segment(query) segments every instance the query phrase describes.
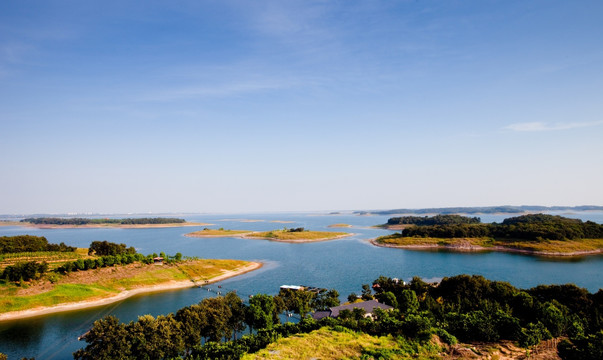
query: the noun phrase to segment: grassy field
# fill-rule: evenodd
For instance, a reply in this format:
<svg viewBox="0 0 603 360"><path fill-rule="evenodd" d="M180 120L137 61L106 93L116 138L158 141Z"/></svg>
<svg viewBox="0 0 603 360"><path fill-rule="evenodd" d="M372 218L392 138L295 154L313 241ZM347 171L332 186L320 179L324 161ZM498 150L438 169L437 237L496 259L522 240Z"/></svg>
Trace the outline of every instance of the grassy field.
<svg viewBox="0 0 603 360"><path fill-rule="evenodd" d="M79 259L96 258L93 256L88 256L88 249L84 248L79 248L74 252L62 252L54 251L50 252L46 251L42 252L28 252L4 254L0 255L0 271L2 271L6 266L13 265L19 262L29 262L33 261L40 262L46 261L49 265L49 269L52 270L67 262L75 261Z"/></svg>
<svg viewBox="0 0 603 360"><path fill-rule="evenodd" d="M55 286L52 290L42 293L30 296L9 295L16 292L14 288L6 289L0 286L0 313L23 310L44 306L51 306L69 302L74 302L105 297L118 293L118 291L98 285L72 284L63 284Z"/></svg>
<svg viewBox="0 0 603 360"><path fill-rule="evenodd" d="M245 230L241 230L209 229L204 229L202 230L186 234L186 236L195 237L219 237L224 236L222 237L234 236L249 233L252 231Z"/></svg>
<svg viewBox="0 0 603 360"><path fill-rule="evenodd" d="M380 354L384 358L399 359L438 359L439 347L429 344L423 346L408 343L405 339L396 339L390 336L386 337L378 337L347 331L336 331L322 328L307 334L297 335L281 339L256 353L244 355L243 360L278 359L319 359L323 360L334 359L360 359L362 355L368 355L378 359Z"/></svg>
<svg viewBox="0 0 603 360"><path fill-rule="evenodd" d="M50 306L64 303L98 299L113 296L124 290L130 290L142 287L192 279L202 281L210 279L229 271L237 270L245 266L249 262L238 260L191 260L175 265L166 265L162 266L134 264L84 271L78 271L61 277L52 284L46 281L41 281L22 288L15 285L0 285L0 313L30 309L43 306Z"/></svg>
<svg viewBox="0 0 603 360"><path fill-rule="evenodd" d="M567 254L583 252L590 252L603 249L603 239L564 240L520 241L503 241L490 238L438 238L402 237L398 234L393 234L375 239L377 243L395 246L447 246L452 247L456 246L460 247L465 246L477 246L485 248L501 247L504 248L522 250L530 252L542 252L554 254Z"/></svg>
<svg viewBox="0 0 603 360"><path fill-rule="evenodd" d="M288 241L316 241L327 240L350 235L349 233L343 232L308 231L291 232L286 230L272 230L274 231L262 232L256 232L246 235L246 237L251 238L261 238L273 240Z"/></svg>

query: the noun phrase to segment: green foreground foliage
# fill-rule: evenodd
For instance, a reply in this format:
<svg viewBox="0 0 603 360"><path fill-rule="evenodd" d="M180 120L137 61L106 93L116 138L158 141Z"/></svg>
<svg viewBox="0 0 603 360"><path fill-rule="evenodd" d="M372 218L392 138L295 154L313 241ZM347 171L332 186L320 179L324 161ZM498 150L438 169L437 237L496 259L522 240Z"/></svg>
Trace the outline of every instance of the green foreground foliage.
<svg viewBox="0 0 603 360"><path fill-rule="evenodd" d="M511 340L528 349L543 340L564 336L569 339L559 344L559 352L563 359L600 359L603 348L603 290L593 294L574 285L543 285L527 290L518 289L505 282L491 281L479 276L460 275L443 279L439 285L428 284L416 277L408 284L384 277L375 280L372 287L363 285L363 298L374 297L395 307L391 312L376 310L372 317L365 317L363 311L342 311L338 318L324 318L317 322L305 316L309 311L327 308L336 304L337 293L333 291L317 294L301 291L282 291L276 296L259 294L251 298L247 306L232 292L223 297L205 299L198 304L181 309L177 313L155 318L147 315L127 324L121 324L115 317L107 317L96 322L85 338L88 345L74 354L76 359L113 359L115 354L120 354L120 359L158 359L171 358L194 359L238 359L247 354L255 353L280 339L317 330L349 332L398 339L404 346L364 349L360 358L402 358L408 356L420 356L434 334L447 344L454 344L459 340L465 342L496 342L500 340ZM284 311L294 311L302 316L300 323L279 324L280 314ZM237 340L235 335L248 328L250 333Z"/></svg>

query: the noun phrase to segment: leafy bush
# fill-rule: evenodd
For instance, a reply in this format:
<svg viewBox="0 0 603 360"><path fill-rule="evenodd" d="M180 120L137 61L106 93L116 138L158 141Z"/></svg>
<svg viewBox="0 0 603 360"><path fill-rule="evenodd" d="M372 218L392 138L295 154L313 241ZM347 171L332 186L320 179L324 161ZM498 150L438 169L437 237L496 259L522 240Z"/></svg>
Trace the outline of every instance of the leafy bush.
<svg viewBox="0 0 603 360"><path fill-rule="evenodd" d="M13 265L7 266L3 271L1 277L10 281L17 282L33 280L39 279L48 269L48 265L46 262L38 263L34 261L30 262L20 262Z"/></svg>

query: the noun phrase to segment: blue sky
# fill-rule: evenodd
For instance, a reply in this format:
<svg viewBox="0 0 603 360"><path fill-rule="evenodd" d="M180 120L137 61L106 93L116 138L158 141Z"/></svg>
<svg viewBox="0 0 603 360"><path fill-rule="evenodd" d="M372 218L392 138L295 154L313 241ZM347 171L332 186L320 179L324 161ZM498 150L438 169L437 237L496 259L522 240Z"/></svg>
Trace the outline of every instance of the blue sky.
<svg viewBox="0 0 603 360"><path fill-rule="evenodd" d="M105 1L72 1L2 1L0 12L0 213L127 212L226 212L367 209L538 204L543 205L603 204L603 1Z"/></svg>

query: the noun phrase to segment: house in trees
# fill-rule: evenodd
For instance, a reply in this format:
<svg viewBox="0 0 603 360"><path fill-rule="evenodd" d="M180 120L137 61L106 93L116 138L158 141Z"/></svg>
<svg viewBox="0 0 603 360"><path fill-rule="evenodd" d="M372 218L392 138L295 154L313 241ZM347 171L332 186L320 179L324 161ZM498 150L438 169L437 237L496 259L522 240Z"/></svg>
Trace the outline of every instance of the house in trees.
<svg viewBox="0 0 603 360"><path fill-rule="evenodd" d="M326 317L331 317L335 318L339 316L341 312L346 311L353 312L357 309L359 309L355 311L364 311L364 317L372 317L375 309L380 309L386 311L393 309L393 307L379 302L375 299L371 300L332 307L328 310L322 311L318 311L312 314L312 316L315 320L319 320Z"/></svg>

